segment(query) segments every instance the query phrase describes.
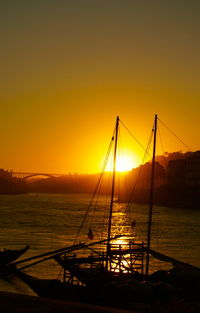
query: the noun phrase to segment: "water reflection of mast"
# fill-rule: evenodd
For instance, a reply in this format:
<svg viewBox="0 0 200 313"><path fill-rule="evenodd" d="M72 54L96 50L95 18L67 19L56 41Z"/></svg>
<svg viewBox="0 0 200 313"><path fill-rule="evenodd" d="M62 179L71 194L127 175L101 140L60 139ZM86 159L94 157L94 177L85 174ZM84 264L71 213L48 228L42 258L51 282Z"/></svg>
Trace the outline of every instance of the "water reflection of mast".
<svg viewBox="0 0 200 313"><path fill-rule="evenodd" d="M113 161L113 168L112 185L111 195L110 208L109 215L108 232L107 243L106 260L106 267L108 270L108 261L110 250L110 239L111 235L112 217L113 206L115 187L115 183L116 165L117 145L118 137L119 122L119 118L118 115L116 119L115 136L114 154Z"/></svg>

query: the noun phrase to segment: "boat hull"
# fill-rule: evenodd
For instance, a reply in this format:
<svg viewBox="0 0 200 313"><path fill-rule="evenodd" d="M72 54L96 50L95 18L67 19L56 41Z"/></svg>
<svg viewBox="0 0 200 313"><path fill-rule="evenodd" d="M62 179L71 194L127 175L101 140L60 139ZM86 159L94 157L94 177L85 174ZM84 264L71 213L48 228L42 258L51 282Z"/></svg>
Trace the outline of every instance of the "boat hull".
<svg viewBox="0 0 200 313"><path fill-rule="evenodd" d="M9 264L13 262L17 259L29 249L29 246L27 246L22 249L16 250L7 249L3 251L0 251L0 267L2 267Z"/></svg>

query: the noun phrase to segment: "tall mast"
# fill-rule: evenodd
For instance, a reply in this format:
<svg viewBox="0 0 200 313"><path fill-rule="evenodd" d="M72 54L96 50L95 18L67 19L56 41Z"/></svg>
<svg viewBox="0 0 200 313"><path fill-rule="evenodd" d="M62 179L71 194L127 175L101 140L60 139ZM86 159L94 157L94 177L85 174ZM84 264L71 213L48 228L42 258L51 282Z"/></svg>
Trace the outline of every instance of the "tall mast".
<svg viewBox="0 0 200 313"><path fill-rule="evenodd" d="M153 151L152 163L151 176L150 195L150 200L149 217L148 226L147 245L147 249L146 268L146 275L148 275L149 271L149 253L151 237L151 232L152 218L152 214L154 198L154 185L155 167L155 161L156 147L156 143L157 125L157 113L155 116L153 132L154 132L154 136Z"/></svg>
<svg viewBox="0 0 200 313"><path fill-rule="evenodd" d="M110 249L110 245L111 229L113 205L115 188L115 183L116 165L117 148L118 136L119 123L119 119L118 115L116 119L115 136L114 152L113 163L113 168L112 185L111 195L110 208L109 216L108 231L107 243L107 247L106 256L107 254L106 261L106 266L108 269L108 258Z"/></svg>

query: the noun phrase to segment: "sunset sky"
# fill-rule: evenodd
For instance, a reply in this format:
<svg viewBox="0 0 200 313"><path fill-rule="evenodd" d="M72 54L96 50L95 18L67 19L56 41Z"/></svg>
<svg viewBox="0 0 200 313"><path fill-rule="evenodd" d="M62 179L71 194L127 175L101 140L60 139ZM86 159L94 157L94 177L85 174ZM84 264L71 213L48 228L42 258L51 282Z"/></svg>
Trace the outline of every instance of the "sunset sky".
<svg viewBox="0 0 200 313"><path fill-rule="evenodd" d="M93 173L99 171L112 134L117 114L143 145L146 145L151 129L155 112L192 150L200 150L199 134L200 130L200 90L199 86L200 70L200 0L169 0L165 1L141 0L55 0L35 0L1 1L0 9L1 45L0 54L1 64L0 79L1 93L0 129L1 137L0 168L17 171L60 173ZM185 151L185 147L163 129L163 144L165 151ZM143 152L137 144L133 144L135 164L142 158ZM128 140L128 150L133 149Z"/></svg>

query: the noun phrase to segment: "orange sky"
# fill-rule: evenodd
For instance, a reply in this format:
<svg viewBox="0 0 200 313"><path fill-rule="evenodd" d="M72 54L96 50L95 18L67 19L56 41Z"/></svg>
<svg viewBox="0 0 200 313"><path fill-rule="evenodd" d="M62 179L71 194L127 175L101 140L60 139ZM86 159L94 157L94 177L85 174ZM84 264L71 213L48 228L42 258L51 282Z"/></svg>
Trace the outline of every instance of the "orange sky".
<svg viewBox="0 0 200 313"><path fill-rule="evenodd" d="M61 173L75 172L82 173L90 173L99 171L111 137L117 114L140 141L146 145L155 113L166 123L194 150L200 149L199 143L200 123L199 58L200 2L195 0L185 1L162 1L96 0L50 1L11 1L1 4L0 22L2 31L0 56L1 60L1 94L1 106L0 125L1 141L0 168L18 171ZM166 151L186 150L185 148L164 131L163 144ZM136 144L133 148L137 161L142 157L143 152ZM132 149L131 143L127 149Z"/></svg>

